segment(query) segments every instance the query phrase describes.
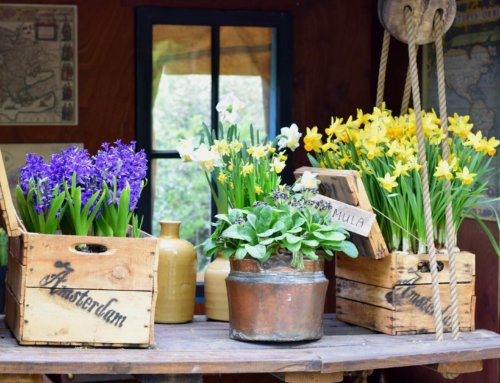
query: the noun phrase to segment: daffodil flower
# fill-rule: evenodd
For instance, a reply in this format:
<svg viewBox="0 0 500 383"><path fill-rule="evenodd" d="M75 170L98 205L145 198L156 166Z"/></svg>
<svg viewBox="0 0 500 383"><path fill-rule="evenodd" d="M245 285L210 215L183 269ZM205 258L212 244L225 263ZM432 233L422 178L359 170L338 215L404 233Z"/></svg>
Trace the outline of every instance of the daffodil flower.
<svg viewBox="0 0 500 383"><path fill-rule="evenodd" d="M187 162L192 161L193 154L195 146L195 143L193 139L185 139L181 141L176 149L178 152L181 159Z"/></svg>
<svg viewBox="0 0 500 383"><path fill-rule="evenodd" d="M226 122L231 125L235 125L242 119L244 112L244 105L233 93L229 93L224 97L219 102L216 107L217 112L220 114L220 118L221 122Z"/></svg>
<svg viewBox="0 0 500 383"><path fill-rule="evenodd" d="M205 145L207 144L202 143L197 150L194 151L192 157L193 157L193 161L198 162L202 169L208 172L212 172L215 167L222 167L222 161L220 155L214 151L212 151Z"/></svg>
<svg viewBox="0 0 500 383"><path fill-rule="evenodd" d="M498 140L493 137L491 137L485 144L485 153L486 153L490 156L491 156L495 155L496 151L496 147L500 144L500 140Z"/></svg>
<svg viewBox="0 0 500 383"><path fill-rule="evenodd" d="M318 133L318 127L316 126L311 129L307 127L307 131L306 135L303 140L305 145L304 147L306 151L311 151L320 152L321 150L322 143L321 138L322 138L322 134Z"/></svg>
<svg viewBox="0 0 500 383"><path fill-rule="evenodd" d="M398 184L396 181L396 177L391 175L390 173L386 173L384 177L377 177L377 179L382 187L390 193L391 191L392 193L393 188L398 186Z"/></svg>
<svg viewBox="0 0 500 383"><path fill-rule="evenodd" d="M278 135L279 140L277 144L279 149L290 148L293 152L299 145L299 141L302 135L303 134L299 133L298 126L294 123L289 127L285 127L281 128L279 137Z"/></svg>
<svg viewBox="0 0 500 383"><path fill-rule="evenodd" d="M440 160L438 164L434 173L434 176L439 178L444 177L447 179L449 179L453 178L452 169L452 165L451 165L445 160Z"/></svg>
<svg viewBox="0 0 500 383"><path fill-rule="evenodd" d="M466 185L470 185L471 184L473 180L477 175L476 173L470 173L470 172L467 166L463 166L465 167L462 170L462 172L458 172L456 173L456 177L461 180L462 184Z"/></svg>
<svg viewBox="0 0 500 383"><path fill-rule="evenodd" d="M299 192L304 190L309 189L317 190L321 181L317 178L319 174L306 171L302 174L302 175L300 179L294 184L293 189L294 191Z"/></svg>
<svg viewBox="0 0 500 383"><path fill-rule="evenodd" d="M241 173L242 175L246 175L251 174L254 170L254 165L250 163L248 164L243 165Z"/></svg>

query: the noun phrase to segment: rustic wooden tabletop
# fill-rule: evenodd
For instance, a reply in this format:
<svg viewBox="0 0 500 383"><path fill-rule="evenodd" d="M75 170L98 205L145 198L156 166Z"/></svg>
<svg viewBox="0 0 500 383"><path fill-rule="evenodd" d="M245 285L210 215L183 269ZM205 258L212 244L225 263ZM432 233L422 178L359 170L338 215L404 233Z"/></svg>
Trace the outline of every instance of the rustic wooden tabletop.
<svg viewBox="0 0 500 383"><path fill-rule="evenodd" d="M177 325L155 325L155 347L148 349L74 348L67 347L19 346L0 318L0 374L163 374L174 375L181 374L198 375L216 373L252 373L261 372L288 375L287 381L292 382L294 373L341 374L345 372L418 365L444 365L480 361L486 359L500 358L500 335L484 329L462 334L460 340L454 342L447 333L444 342L436 342L433 334L421 335L389 336L342 323L330 315L325 318L325 336L320 341L295 343L250 343L234 341L228 338L228 324L220 322L207 322L204 317L196 317L192 323Z"/></svg>

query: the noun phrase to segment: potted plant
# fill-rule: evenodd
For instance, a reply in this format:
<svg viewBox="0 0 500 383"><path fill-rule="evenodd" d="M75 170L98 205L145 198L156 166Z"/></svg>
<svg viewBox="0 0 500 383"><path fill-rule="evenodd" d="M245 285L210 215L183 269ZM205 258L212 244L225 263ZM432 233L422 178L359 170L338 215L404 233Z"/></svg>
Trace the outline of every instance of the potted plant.
<svg viewBox="0 0 500 383"><path fill-rule="evenodd" d="M345 121L335 116L323 135L316 127L308 128L303 143L313 167L348 170L359 173L372 205L386 243L392 253L387 259L378 261L365 258L355 263L341 257L337 259L337 316L347 321L389 333L434 332L432 310L427 310L430 299L430 281L426 245L426 234L422 200L423 196L417 154L415 111L396 117L383 106L368 114L358 110L356 118L351 116ZM428 171L430 178L429 189L436 246L439 254L445 245L445 209L448 202L452 204L454 228L457 233L465 215L476 217L476 208L494 201L486 198L487 182L493 171L491 160L500 141L494 138L484 138L481 132L473 133L469 117L456 115L448 118L451 137L443 129L440 119L432 112L422 112ZM457 258L457 274L459 278L459 316L462 330L474 329L474 255L462 251ZM449 138L450 146L449 162L442 158L441 142ZM447 258L444 254L438 257L439 271L446 276L448 267ZM386 292L381 300L374 300L374 287ZM444 179L451 181L451 200L446 196ZM444 323L447 329L451 327L450 313L447 309L444 314ZM488 232L496 252L500 255L500 249L492 234ZM448 277L443 275L441 282L449 282Z"/></svg>
<svg viewBox="0 0 500 383"><path fill-rule="evenodd" d="M6 294L7 310L6 322L21 344L35 344L148 347L153 341L154 307L156 298L157 240L140 231L140 223L135 210L145 180L147 161L144 151L135 151L135 143L125 144L118 140L113 144L103 144L101 149L92 157L86 150L73 146L51 156L49 162L35 154L28 153L25 166L20 169L20 176L16 191L17 208L22 221L17 218L8 187L3 162L0 162L0 207L9 231L9 263Z"/></svg>
<svg viewBox="0 0 500 383"><path fill-rule="evenodd" d="M299 145L300 134L296 125L282 128L278 142L272 142L250 126L249 132L243 137L238 125L243 115L244 105L232 94L228 94L217 104L221 122L217 133L212 131L205 125L202 135L198 143L192 138L181 141L177 148L180 156L184 161L192 161L197 162L205 175L212 192L212 196L219 214L226 214L230 208L242 209L260 201L264 201L272 190L277 189L281 182L280 175L285 167L287 156L286 150L295 150ZM209 319L229 321L229 312L225 279L229 273L230 265L226 258L218 255L205 272L205 313Z"/></svg>
<svg viewBox="0 0 500 383"><path fill-rule="evenodd" d="M230 315L230 338L248 341L295 341L319 339L323 333L322 323L325 298L328 282L323 273L324 260L332 258L335 251L341 251L354 258L358 253L354 245L345 239L349 236L339 225L332 222L330 203L316 198L318 181L316 175L306 172L293 188L282 186L270 194L264 202L256 202L253 206L242 209L232 209L226 214L217 215L216 230L203 246L208 255L218 253L231 259L231 272L226 280L228 291Z"/></svg>

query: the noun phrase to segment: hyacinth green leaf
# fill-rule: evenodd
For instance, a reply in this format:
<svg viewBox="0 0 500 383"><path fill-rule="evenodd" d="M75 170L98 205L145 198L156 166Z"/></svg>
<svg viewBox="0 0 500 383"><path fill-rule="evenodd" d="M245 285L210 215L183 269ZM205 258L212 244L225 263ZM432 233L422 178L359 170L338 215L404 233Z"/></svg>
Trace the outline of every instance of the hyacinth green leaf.
<svg viewBox="0 0 500 383"><path fill-rule="evenodd" d="M252 241L252 237L246 233L242 231L240 227L238 226L230 226L222 232L221 236L228 238L243 240L248 241L248 242Z"/></svg>

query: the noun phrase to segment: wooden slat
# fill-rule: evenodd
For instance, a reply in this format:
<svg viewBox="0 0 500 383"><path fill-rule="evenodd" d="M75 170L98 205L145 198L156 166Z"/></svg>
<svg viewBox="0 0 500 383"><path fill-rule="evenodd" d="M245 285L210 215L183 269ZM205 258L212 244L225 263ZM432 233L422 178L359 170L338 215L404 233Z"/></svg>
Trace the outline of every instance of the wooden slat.
<svg viewBox="0 0 500 383"><path fill-rule="evenodd" d="M35 342L40 345L46 342L59 342L67 344L89 343L93 344L114 343L145 345L149 344L151 313L150 309L152 292L132 291L84 290L76 290L68 291L68 294L77 294L79 298L67 299L57 294L51 295L50 289L44 288L27 288L25 302L24 325L21 339L23 343Z"/></svg>
<svg viewBox="0 0 500 383"><path fill-rule="evenodd" d="M329 373L320 373L308 372L310 373L302 372L293 372L284 374L284 381L287 383L334 383L343 381L343 372Z"/></svg>
<svg viewBox="0 0 500 383"><path fill-rule="evenodd" d="M0 224L6 231L9 237L19 236L20 234L19 228L17 224L17 219L15 210L9 186L6 172L2 154L0 149Z"/></svg>
<svg viewBox="0 0 500 383"><path fill-rule="evenodd" d="M334 335L325 335L320 341L294 344L271 344L236 342L228 339L228 323L204 322L197 318L193 323L178 325L156 325L156 346L150 349L103 349L36 347L19 347L6 330L0 330L0 336L6 337L0 343L0 373L21 373L27 371L36 371L42 373L68 374L182 374L296 372L340 372L441 363L500 358L500 336L489 331L482 330L461 334L460 341L451 341L451 334L445 334L444 342L436 342L434 334L395 337L383 334L368 333L363 329L338 323L333 319L328 319L325 325L326 333L330 334L334 328Z"/></svg>
<svg viewBox="0 0 500 383"><path fill-rule="evenodd" d="M0 375L0 383L43 383L43 376L38 374L12 374L8 375Z"/></svg>
<svg viewBox="0 0 500 383"><path fill-rule="evenodd" d="M390 310L395 310L394 301L394 290L386 288L372 285L359 283L341 278L336 278L336 297L344 298L360 302L368 303L372 305Z"/></svg>
<svg viewBox="0 0 500 383"><path fill-rule="evenodd" d="M88 236L50 235L33 234L29 233L28 242L26 287L38 287L44 277L63 271L54 267L56 262L70 263L71 268L75 270L67 276L64 284L71 288L85 288L119 290L152 291L154 280L153 270L155 270L155 255L157 240L153 238L145 239L92 237ZM104 245L108 250L103 253L89 253L79 252L74 249L77 244L95 244Z"/></svg>
<svg viewBox="0 0 500 383"><path fill-rule="evenodd" d="M337 200L360 208L373 213L373 210L359 175L356 171L306 167L302 167L294 171L295 176L298 177L306 171L318 174L318 178L321 180L320 193L324 195ZM378 223L375 221L367 238L352 233L351 238L358 248L361 255L371 258L379 259L387 256L389 252L384 240Z"/></svg>
<svg viewBox="0 0 500 383"><path fill-rule="evenodd" d="M432 285L418 285L398 286L393 290L355 282L337 279L337 297L336 310L338 318L350 323L394 335L404 333L435 332L435 325L432 307ZM458 284L459 312L460 330L465 331L471 331L474 327L474 321L472 316L474 308L474 283ZM441 284L441 301L443 309L443 318L446 332L451 330L450 303L449 285Z"/></svg>
<svg viewBox="0 0 500 383"><path fill-rule="evenodd" d="M346 279L388 288L391 288L396 285L409 284L431 284L431 279L430 272L419 271L420 266L428 263L429 259L428 255L417 255L395 252L380 260L375 260L363 257L353 259L343 254L336 255L336 276ZM463 251L456 255L457 263L457 279L458 283L472 282L475 271L475 256L468 252ZM437 260L443 265L443 269L438 274L440 283L449 283L449 276L448 259L446 255L438 254Z"/></svg>

